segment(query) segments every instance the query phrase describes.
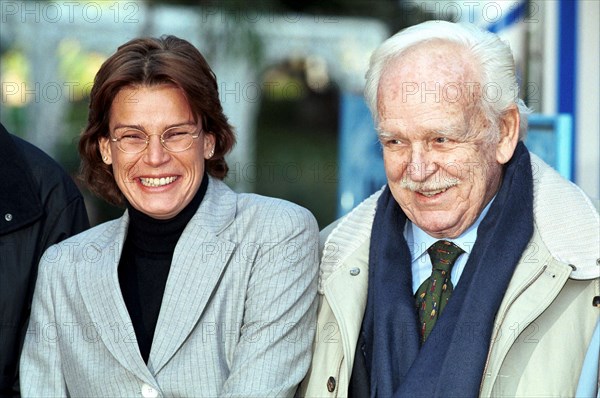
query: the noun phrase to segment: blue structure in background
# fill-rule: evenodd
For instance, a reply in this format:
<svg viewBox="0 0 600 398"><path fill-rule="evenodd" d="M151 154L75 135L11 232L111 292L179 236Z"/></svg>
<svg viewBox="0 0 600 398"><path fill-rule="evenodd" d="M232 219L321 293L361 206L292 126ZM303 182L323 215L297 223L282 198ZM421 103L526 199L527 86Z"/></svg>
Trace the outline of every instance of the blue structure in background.
<svg viewBox="0 0 600 398"><path fill-rule="evenodd" d="M557 64L558 72L556 76L558 89L557 96L557 112L563 114L570 114L574 119L571 121L572 129L571 141L574 142L576 138L574 133L577 127L577 121L574 115L577 115L577 81L578 41L577 34L579 1L567 0L559 0L559 45L558 49L559 57ZM572 174L575 174L575 167L574 144L572 144L571 163Z"/></svg>
<svg viewBox="0 0 600 398"><path fill-rule="evenodd" d="M573 165L573 123L571 115L567 114L561 114L553 116L548 116L536 114L531 114L528 118L529 125L525 143L529 150L537 155L559 172L563 177L572 181L574 180Z"/></svg>
<svg viewBox="0 0 600 398"><path fill-rule="evenodd" d="M346 92L340 95L339 167L338 204L337 202L338 217L344 215L371 194L379 189L386 183L386 179L383 165L382 152L374 127L372 118L363 96Z"/></svg>
<svg viewBox="0 0 600 398"><path fill-rule="evenodd" d="M362 95L342 92L340 108L339 159L338 217L345 214L370 195L382 187L387 182L383 165L382 152L374 127L371 115ZM573 136L572 117L566 113L553 116L529 115L529 128L525 143L529 150L541 157L544 161L553 167L565 178L573 181Z"/></svg>

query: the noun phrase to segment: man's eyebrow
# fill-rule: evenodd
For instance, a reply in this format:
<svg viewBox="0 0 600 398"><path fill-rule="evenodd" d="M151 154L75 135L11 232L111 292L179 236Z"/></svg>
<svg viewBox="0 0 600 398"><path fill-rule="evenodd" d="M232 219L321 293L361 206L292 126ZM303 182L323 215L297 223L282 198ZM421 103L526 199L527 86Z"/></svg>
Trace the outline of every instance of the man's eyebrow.
<svg viewBox="0 0 600 398"><path fill-rule="evenodd" d="M397 132L390 132L390 131L379 126L378 125L375 129L379 137L380 136L389 137L393 136L397 136L402 134L403 133L399 131Z"/></svg>
<svg viewBox="0 0 600 398"><path fill-rule="evenodd" d="M463 135L464 133L464 129L456 126L449 126L438 129L431 130L431 133L440 135L449 136L456 136Z"/></svg>
<svg viewBox="0 0 600 398"><path fill-rule="evenodd" d="M386 139L391 138L396 136L395 134L388 131L380 128L376 128L377 136L381 139Z"/></svg>

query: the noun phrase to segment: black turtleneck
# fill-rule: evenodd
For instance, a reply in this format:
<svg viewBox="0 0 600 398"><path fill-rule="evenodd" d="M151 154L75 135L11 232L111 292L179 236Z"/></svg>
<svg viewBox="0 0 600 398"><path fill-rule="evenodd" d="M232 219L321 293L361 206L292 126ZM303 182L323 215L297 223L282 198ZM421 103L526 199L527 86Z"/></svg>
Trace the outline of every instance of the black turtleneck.
<svg viewBox="0 0 600 398"><path fill-rule="evenodd" d="M118 267L118 276L122 295L131 319L142 357L147 364L168 275L175 247L184 229L197 210L206 192L209 177L205 174L197 193L189 204L173 218L166 220L155 219L135 209L128 203L128 210L130 218L129 228Z"/></svg>

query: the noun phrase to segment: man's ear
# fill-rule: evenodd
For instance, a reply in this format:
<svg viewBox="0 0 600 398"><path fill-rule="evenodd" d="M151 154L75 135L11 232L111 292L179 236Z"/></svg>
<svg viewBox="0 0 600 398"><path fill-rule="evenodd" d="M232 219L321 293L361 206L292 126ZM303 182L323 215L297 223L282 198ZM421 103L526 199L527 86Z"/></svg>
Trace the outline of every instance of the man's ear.
<svg viewBox="0 0 600 398"><path fill-rule="evenodd" d="M111 165L113 161L112 160L112 154L111 149L110 142L108 137L101 137L98 139L99 147L100 151L103 162L108 165Z"/></svg>
<svg viewBox="0 0 600 398"><path fill-rule="evenodd" d="M519 134L520 116L519 111L516 105L513 105L510 109L503 114L500 125L500 138L496 150L496 160L501 164L506 164L512 157L519 140Z"/></svg>

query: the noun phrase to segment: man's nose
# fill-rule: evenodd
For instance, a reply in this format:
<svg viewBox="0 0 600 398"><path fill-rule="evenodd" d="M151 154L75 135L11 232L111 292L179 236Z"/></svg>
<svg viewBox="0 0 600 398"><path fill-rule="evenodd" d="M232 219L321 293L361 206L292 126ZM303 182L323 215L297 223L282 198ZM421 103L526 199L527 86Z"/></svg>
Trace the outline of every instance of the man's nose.
<svg viewBox="0 0 600 398"><path fill-rule="evenodd" d="M410 163L408 171L410 175L409 176L412 180L418 182L427 180L431 175L435 174L438 168L435 157L435 152L426 146L426 143L418 142L411 145L411 152Z"/></svg>

